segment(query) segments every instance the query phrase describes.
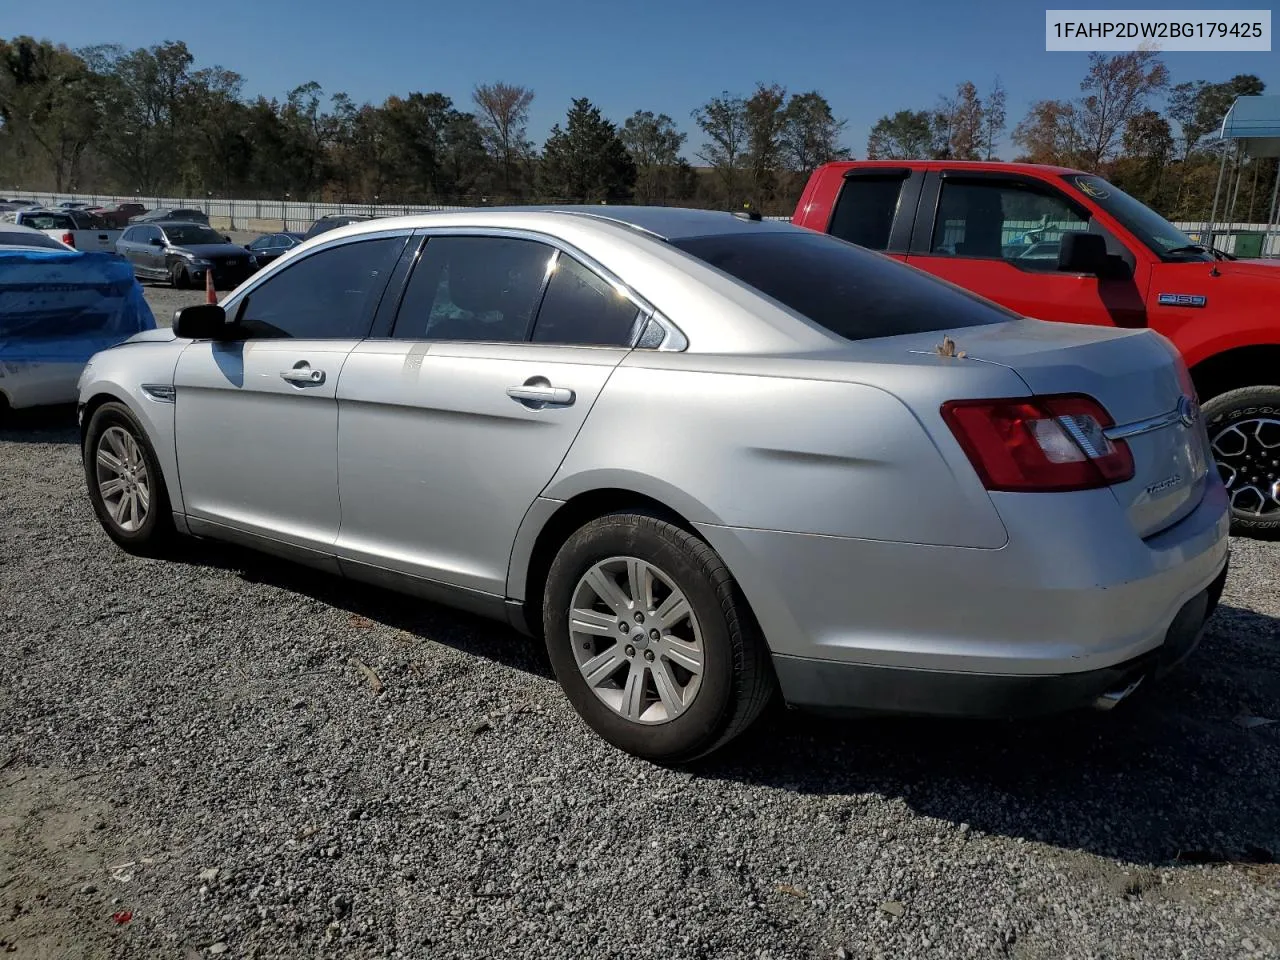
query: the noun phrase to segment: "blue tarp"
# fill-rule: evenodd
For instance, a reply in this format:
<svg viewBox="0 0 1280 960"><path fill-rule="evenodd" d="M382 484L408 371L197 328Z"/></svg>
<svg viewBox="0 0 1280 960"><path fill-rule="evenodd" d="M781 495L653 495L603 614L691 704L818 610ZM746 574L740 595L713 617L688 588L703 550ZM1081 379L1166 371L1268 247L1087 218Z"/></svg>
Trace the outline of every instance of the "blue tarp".
<svg viewBox="0 0 1280 960"><path fill-rule="evenodd" d="M114 254L64 251L6 251L0 246L0 362L85 362L95 353L138 332L156 328L156 321L128 262Z"/></svg>

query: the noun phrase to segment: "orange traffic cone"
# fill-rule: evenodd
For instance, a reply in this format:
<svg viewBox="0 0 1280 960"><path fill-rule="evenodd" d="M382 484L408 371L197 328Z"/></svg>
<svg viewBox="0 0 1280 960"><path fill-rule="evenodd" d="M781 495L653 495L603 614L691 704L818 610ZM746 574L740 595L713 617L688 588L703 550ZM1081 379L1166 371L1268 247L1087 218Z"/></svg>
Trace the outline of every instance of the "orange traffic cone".
<svg viewBox="0 0 1280 960"><path fill-rule="evenodd" d="M210 267L206 271L206 304L217 304L217 298L212 270Z"/></svg>

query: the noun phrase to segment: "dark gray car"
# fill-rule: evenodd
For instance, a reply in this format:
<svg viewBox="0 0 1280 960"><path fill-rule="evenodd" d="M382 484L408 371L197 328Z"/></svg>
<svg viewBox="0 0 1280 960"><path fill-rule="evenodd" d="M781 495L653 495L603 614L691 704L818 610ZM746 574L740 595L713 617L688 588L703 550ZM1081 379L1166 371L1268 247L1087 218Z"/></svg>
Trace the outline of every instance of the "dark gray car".
<svg viewBox="0 0 1280 960"><path fill-rule="evenodd" d="M206 272L212 270L215 288L226 289L234 287L256 271L258 264L255 255L244 247L234 244L205 224L185 222L165 222L130 225L117 243L115 251L133 264L134 273L139 279L166 280L178 288L206 284Z"/></svg>

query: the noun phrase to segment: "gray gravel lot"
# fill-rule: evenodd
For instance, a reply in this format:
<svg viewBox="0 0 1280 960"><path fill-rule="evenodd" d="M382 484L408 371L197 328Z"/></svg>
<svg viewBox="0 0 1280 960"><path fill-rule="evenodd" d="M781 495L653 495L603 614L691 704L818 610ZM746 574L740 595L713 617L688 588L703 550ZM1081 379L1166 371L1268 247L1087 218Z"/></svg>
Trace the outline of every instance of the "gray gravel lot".
<svg viewBox="0 0 1280 960"><path fill-rule="evenodd" d="M778 711L727 752L690 771L664 771L616 752L590 733L562 699L541 651L509 629L236 549L192 542L171 562L134 559L115 548L91 517L68 411L27 415L0 430L0 949L20 958L227 957L770 957L1223 958L1280 956L1280 724L1247 726L1242 717L1280 718L1280 545L1238 540L1224 602L1202 646L1181 672L1111 713L1016 725L911 721L832 722ZM158 318L172 315L174 293L149 289Z"/></svg>

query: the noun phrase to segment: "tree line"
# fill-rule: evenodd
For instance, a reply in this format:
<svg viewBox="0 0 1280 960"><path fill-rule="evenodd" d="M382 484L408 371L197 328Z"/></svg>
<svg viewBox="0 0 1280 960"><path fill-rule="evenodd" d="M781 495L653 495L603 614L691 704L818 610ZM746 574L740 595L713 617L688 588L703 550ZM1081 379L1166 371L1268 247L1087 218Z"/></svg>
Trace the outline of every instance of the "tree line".
<svg viewBox="0 0 1280 960"><path fill-rule="evenodd" d="M1171 86L1169 71L1155 51L1138 51L1112 55L1092 54L1077 97L1034 102L1011 132L1012 160L1069 167L1095 172L1174 220L1201 220L1209 215L1218 181L1223 146L1214 135L1236 97L1263 94L1266 84L1255 75L1242 74L1223 81L1192 80ZM893 159L924 158L973 160L993 159L1006 126L1006 94L998 78L984 96L970 80L957 85L954 94L942 96L932 108L903 110L881 117L872 128L867 145L867 158ZM1269 213L1277 160L1245 158L1239 166L1229 165L1217 219L1263 221ZM1152 105L1163 97L1163 112Z"/></svg>
<svg viewBox="0 0 1280 960"><path fill-rule="evenodd" d="M377 203L635 202L760 209L764 213L790 213L810 172L822 163L855 155L842 141L847 126L819 91L790 92L777 84L760 83L748 96L726 91L693 110L694 144L669 115L639 109L618 125L586 98L574 99L539 149L527 135L534 90L507 82L480 83L462 105L440 92L409 92L371 105L305 82L280 98L246 97L242 75L219 66L200 67L180 40L132 50L109 44L77 50L25 36L0 41L0 183L64 192L235 197ZM1166 214L1191 220L1206 215L1217 173L1217 153L1210 135L1236 95L1263 92L1263 81L1249 74L1221 82L1193 81L1170 88L1168 70L1153 52L1094 55L1077 98L1036 102L1012 130L1013 159L1077 166L1101 173ZM997 159L1007 130L1006 93L998 78L983 92L966 80L930 108L898 110L879 119L869 133L866 158ZM1276 162L1252 161L1242 173L1238 212L1264 217ZM1150 105L1167 93L1164 114Z"/></svg>

